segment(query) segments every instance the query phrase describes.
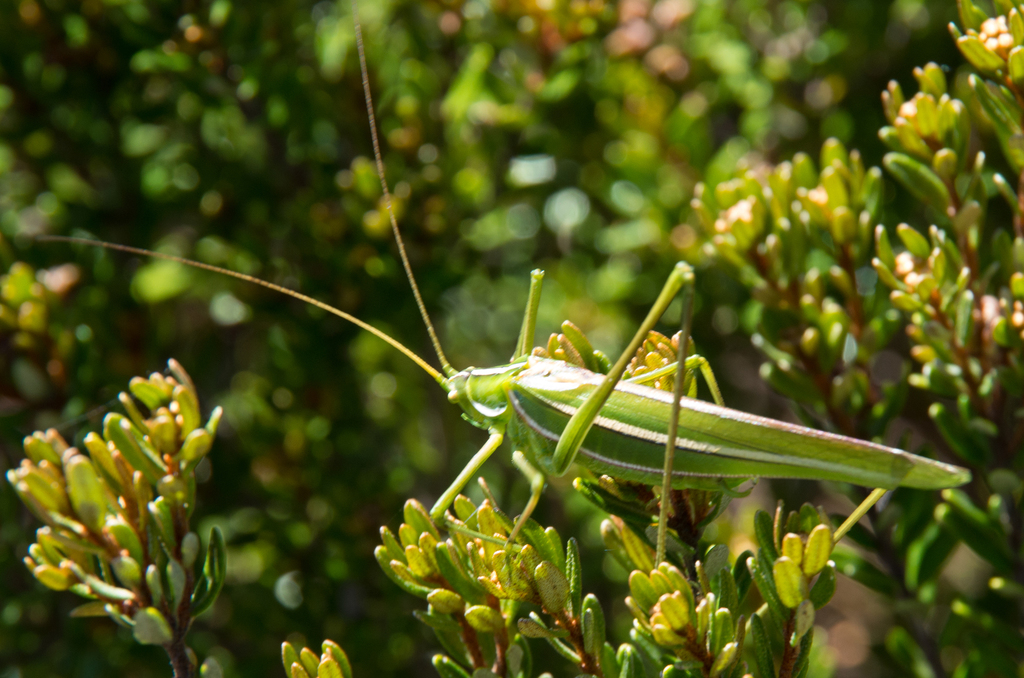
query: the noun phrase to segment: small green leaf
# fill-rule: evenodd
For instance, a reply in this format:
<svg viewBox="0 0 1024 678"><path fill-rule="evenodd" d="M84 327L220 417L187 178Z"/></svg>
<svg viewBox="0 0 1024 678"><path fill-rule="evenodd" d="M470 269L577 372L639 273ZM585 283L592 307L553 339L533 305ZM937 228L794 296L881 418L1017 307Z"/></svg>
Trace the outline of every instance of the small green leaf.
<svg viewBox="0 0 1024 678"><path fill-rule="evenodd" d="M814 605L815 609L821 609L829 602L834 594L836 587L836 577L834 568L830 563L821 570L819 575L809 592L809 599Z"/></svg>
<svg viewBox="0 0 1024 678"><path fill-rule="evenodd" d="M282 643L281 650L282 661L286 671L288 671L291 666L299 662L299 654L291 643L286 641Z"/></svg>
<svg viewBox="0 0 1024 678"><path fill-rule="evenodd" d="M223 534L218 526L214 526L211 530L207 555L203 570L203 575L209 582L207 591L199 598L194 593L192 603L193 615L199 615L213 605L223 586L226 575L226 549ZM196 594L200 593L197 589Z"/></svg>
<svg viewBox="0 0 1024 678"><path fill-rule="evenodd" d="M304 647L299 654L299 661L305 671L311 676L317 676L318 668L320 661L319 657L310 649Z"/></svg>
<svg viewBox="0 0 1024 678"><path fill-rule="evenodd" d="M779 556L774 539L774 528L772 518L767 512L760 510L755 513L754 524L755 534L759 547L765 551L770 561L776 560Z"/></svg>
<svg viewBox="0 0 1024 678"><path fill-rule="evenodd" d="M406 501L403 510L403 517L405 522L413 527L418 534L427 533L431 534L436 540L440 541L440 536L434 523L425 507L419 502L414 499L410 499Z"/></svg>
<svg viewBox="0 0 1024 678"><path fill-rule="evenodd" d="M794 644L800 640L813 626L815 615L815 607L810 600L804 600L796 609L794 617L795 623L793 638Z"/></svg>
<svg viewBox="0 0 1024 678"><path fill-rule="evenodd" d="M338 666L340 670L342 678L353 678L353 674L350 662L346 654L340 645L330 640L324 640L322 647L322 652L325 657L330 657Z"/></svg>
<svg viewBox="0 0 1024 678"><path fill-rule="evenodd" d="M476 630L488 633L497 633L503 628L505 623L504 618L499 611L489 606L483 605L475 605L466 609L465 614L466 621Z"/></svg>
<svg viewBox="0 0 1024 678"><path fill-rule="evenodd" d="M722 675L736 660L738 656L738 644L735 642L730 642L724 646L715 658L711 668L710 674L711 678L716 678Z"/></svg>
<svg viewBox="0 0 1024 678"><path fill-rule="evenodd" d="M200 678L223 678L223 671L218 661L212 657L207 657L201 666L199 672Z"/></svg>
<svg viewBox="0 0 1024 678"><path fill-rule="evenodd" d="M438 654L432 658L432 663L440 678L471 678L469 674L459 665L454 661L446 656Z"/></svg>
<svg viewBox="0 0 1024 678"><path fill-rule="evenodd" d="M543 561L536 568L534 572L536 588L546 611L550 614L556 615L563 611L569 602L570 591L568 582L562 572L552 563L548 561Z"/></svg>
<svg viewBox="0 0 1024 678"><path fill-rule="evenodd" d="M625 643L623 643L618 649L616 658L618 663L621 667L618 678L645 678L645 673L643 663L639 654L633 646Z"/></svg>
<svg viewBox="0 0 1024 678"><path fill-rule="evenodd" d="M581 613L582 599L582 569L580 561L580 556L578 544L574 537L568 540L566 551L566 576L569 587L571 608L570 615L577 616Z"/></svg>
<svg viewBox="0 0 1024 678"><path fill-rule="evenodd" d="M56 591L63 591L68 589L76 581L72 573L64 569L47 564L42 564L35 567L32 572L36 579L46 587Z"/></svg>
<svg viewBox="0 0 1024 678"><path fill-rule="evenodd" d="M327 657L327 658L322 659L317 668L317 674L318 678L344 678L340 666L331 658Z"/></svg>
<svg viewBox="0 0 1024 678"><path fill-rule="evenodd" d="M594 594L588 594L582 601L583 614L582 618L583 624L584 647L588 653L596 656L600 654L605 644L606 634L606 621L599 600Z"/></svg>
<svg viewBox="0 0 1024 678"><path fill-rule="evenodd" d="M188 462L200 459L208 453L212 447L213 442L213 438L207 430L203 428L196 428L185 439L182 444L179 452L176 456L176 459Z"/></svg>
<svg viewBox="0 0 1024 678"><path fill-rule="evenodd" d="M141 608L134 616L133 634L137 642L144 644L163 645L169 643L173 638L170 626L159 610L153 607Z"/></svg>
<svg viewBox="0 0 1024 678"><path fill-rule="evenodd" d="M919 200L934 209L942 215L947 216L950 200L945 184L929 167L921 162L902 153L890 152L883 157L883 166L906 188Z"/></svg>
<svg viewBox="0 0 1024 678"><path fill-rule="evenodd" d="M771 677L775 675L775 669L771 646L768 634L764 624L759 614L755 614L751 616L751 629L753 640L755 661L757 665L759 674L764 677Z"/></svg>
<svg viewBox="0 0 1024 678"><path fill-rule="evenodd" d="M529 638L553 638L560 634L552 630L535 620L530 618L520 618L517 622L518 629L521 634Z"/></svg>

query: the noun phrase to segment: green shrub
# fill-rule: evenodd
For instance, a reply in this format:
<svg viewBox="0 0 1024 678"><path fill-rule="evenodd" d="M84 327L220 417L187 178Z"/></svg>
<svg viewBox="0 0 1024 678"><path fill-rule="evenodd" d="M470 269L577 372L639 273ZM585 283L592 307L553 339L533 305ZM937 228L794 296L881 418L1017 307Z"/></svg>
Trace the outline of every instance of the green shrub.
<svg viewBox="0 0 1024 678"><path fill-rule="evenodd" d="M796 3L765 0L377 3L362 8L387 167L413 264L456 364L500 364L508 358L532 267L547 268L549 285L538 316L543 330L569 318L612 355L680 257L699 268L694 343L720 375L728 404L958 462L974 472L971 485L941 493L895 490L814 568L836 517L803 503L813 488L765 481L751 498L728 503L720 493L679 494L673 564L654 566L649 533L652 492L600 477L553 485L530 531L503 550L504 513L524 502L525 484L496 462L486 467L487 486L458 505L485 507L492 523L442 536L407 502L404 526L377 548L386 583L371 562L373 526L393 523L406 497L436 497L480 443L400 356L343 324L228 281L170 264L32 241L43 233L93 236L189 256L266 278L327 300L409 342L423 335L391 244L370 150L346 3L160 4L23 0L0 7L0 294L0 399L7 450L37 428L25 453L0 456L11 483L0 490L0 656L12 675L167 675L163 656L105 620L67 619L71 595L52 596L35 581L100 598L85 607L134 628L136 639L169 645L180 676L192 671L183 633L210 675L277 675L278 646L290 675L390 675L426 672L424 628L433 629L444 651L432 661L442 676L539 674L662 675L829 675L837 668L825 634L858 631L859 671L883 675L1019 677L1024 656L1020 627L1024 585L1021 397L1024 393L1024 224L1021 217L1024 21L1013 2ZM198 378L190 396L225 409L216 467L140 457L125 463L153 474L135 489L182 499L166 539L124 518L140 540L139 578L106 523L129 512L127 489L104 463L94 421L64 443L60 432L112 407L113 390L173 354ZM871 590L888 615L881 620L842 601L845 577ZM812 501L845 513L865 492L829 484ZM222 534L209 572L188 535ZM776 505L774 494L803 509L745 521L753 504ZM308 636L341 640L353 658L327 642L320 655L304 648ZM163 609L153 596L158 588L193 604ZM415 622L403 590L427 599ZM130 397L126 422L146 422ZM435 569L442 550L457 570ZM174 563L195 581L182 589Z"/></svg>

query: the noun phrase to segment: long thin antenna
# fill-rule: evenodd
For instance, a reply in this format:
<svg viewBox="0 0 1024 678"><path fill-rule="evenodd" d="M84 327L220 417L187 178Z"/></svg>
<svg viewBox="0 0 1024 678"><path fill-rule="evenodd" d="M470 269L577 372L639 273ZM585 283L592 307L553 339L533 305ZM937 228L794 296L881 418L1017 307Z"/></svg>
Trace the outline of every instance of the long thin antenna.
<svg viewBox="0 0 1024 678"><path fill-rule="evenodd" d="M439 383L444 383L444 376L411 350L390 336L362 320L330 305L306 295L259 278L216 266L168 254L135 247L84 238L54 235L46 235L36 238L41 241L51 241L72 243L105 248L174 262L195 268L210 271L264 287L307 303L346 320L367 331L386 342L408 357Z"/></svg>
<svg viewBox="0 0 1024 678"><path fill-rule="evenodd" d="M457 372L447 360L426 309L410 264L392 205L391 196L385 176L385 170L380 147L370 87L361 27L358 17L357 0L352 0L352 11L357 49L359 57L363 87L378 175L381 183L387 211L403 265L421 315L425 324L436 354L446 375L452 376Z"/></svg>

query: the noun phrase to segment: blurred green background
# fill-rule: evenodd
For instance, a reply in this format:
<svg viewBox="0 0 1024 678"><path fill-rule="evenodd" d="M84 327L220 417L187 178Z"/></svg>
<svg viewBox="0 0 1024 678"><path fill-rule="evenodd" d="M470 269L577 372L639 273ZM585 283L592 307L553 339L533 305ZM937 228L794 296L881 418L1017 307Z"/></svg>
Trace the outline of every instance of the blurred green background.
<svg viewBox="0 0 1024 678"><path fill-rule="evenodd" d="M182 267L94 249L34 242L39 234L81 235L188 256L265 278L322 299L385 329L426 357L431 351L380 207L348 2L104 0L13 0L0 4L0 222L2 270L21 260L5 284L41 281L46 321L36 334L4 332L0 346L0 471L19 463L22 436L55 425L69 438L96 425L131 376L159 370L174 356L193 374L206 410L223 404L227 419L202 477L196 520L202 534L217 523L229 538L229 582L215 608L194 625L193 648L219 658L229 676L277 676L280 641L340 641L363 676L429 675L432 638L409 614L417 605L384 578L372 557L379 524L397 525L406 496L431 504L483 440L424 374L386 345L333 317L262 289ZM415 2L377 0L360 7L388 175L415 272L450 359L457 366L502 364L512 352L532 268L547 269L538 341L568 317L610 354L621 348L679 257L701 263L701 236L688 207L694 183L728 177L742 156L781 161L800 149L816 156L822 139L836 136L879 164L880 93L891 77L908 84L916 64L961 62L944 26L956 15L954 2L711 0L487 0ZM161 649L139 646L108 620L68 619L74 597L44 590L20 563L36 525L5 482L0 485L0 676L166 676L169 672ZM746 293L723 274L707 267L698 276L697 345L716 369L730 406L784 418L793 416L757 379L758 358L744 332ZM585 583L617 616L613 628L624 640L623 575L604 561L596 514L571 490L572 475L551 482L538 517L584 542ZM884 635L884 616L855 584L846 584L825 620L836 646L862 650L833 658L840 676L885 672L866 648ZM484 470L506 509L515 514L528 490L501 453ZM770 489L797 502L821 497L812 484L776 483ZM755 502L734 504L735 540L743 540ZM890 184L887 223L904 218ZM768 487L756 495L773 504Z"/></svg>

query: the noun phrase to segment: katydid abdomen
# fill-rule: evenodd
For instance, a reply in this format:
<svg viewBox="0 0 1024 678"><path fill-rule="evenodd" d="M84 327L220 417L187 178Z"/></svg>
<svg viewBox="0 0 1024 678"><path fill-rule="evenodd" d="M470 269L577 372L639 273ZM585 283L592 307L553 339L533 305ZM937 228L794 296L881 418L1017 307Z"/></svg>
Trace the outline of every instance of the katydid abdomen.
<svg viewBox="0 0 1024 678"><path fill-rule="evenodd" d="M672 486L720 489L718 479L769 478L799 478L841 481L869 487L938 489L962 485L971 478L967 470L878 444L782 422L683 397L681 403ZM654 485L660 484L673 394L642 385L619 382L605 403L583 443L577 461L595 472ZM509 422L509 435L515 448L525 453L549 474L555 474L551 461L554 448L570 418L605 377L555 360L530 358L529 365L508 381L508 398L516 413Z"/></svg>

